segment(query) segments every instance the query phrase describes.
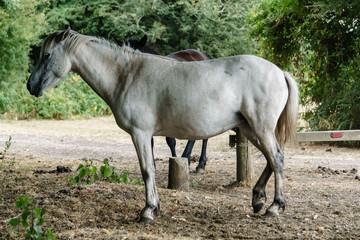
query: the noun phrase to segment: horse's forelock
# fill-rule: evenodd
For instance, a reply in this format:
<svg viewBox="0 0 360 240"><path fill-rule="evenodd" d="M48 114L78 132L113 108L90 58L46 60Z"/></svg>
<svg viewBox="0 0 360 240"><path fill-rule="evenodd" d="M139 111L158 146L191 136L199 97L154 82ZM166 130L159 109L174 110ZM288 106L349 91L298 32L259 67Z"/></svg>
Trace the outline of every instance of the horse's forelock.
<svg viewBox="0 0 360 240"><path fill-rule="evenodd" d="M43 42L40 54L40 56L43 56L45 52L47 52L53 47L56 37L60 35L62 32L63 31L59 31L52 33L52 34L45 38L44 42Z"/></svg>

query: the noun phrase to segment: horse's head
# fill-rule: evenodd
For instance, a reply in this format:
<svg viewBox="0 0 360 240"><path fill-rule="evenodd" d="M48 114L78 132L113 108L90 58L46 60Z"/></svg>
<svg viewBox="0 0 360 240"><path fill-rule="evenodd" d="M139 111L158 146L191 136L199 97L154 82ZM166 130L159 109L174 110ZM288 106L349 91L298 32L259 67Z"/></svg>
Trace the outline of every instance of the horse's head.
<svg viewBox="0 0 360 240"><path fill-rule="evenodd" d="M56 32L47 37L44 41L41 50L40 58L38 63L36 67L33 71L27 83L27 88L32 95L39 97L42 95L44 90L55 86L70 72L71 68L71 64L70 59L66 53L65 42L69 36L71 31L69 27L67 30L63 31Z"/></svg>
<svg viewBox="0 0 360 240"><path fill-rule="evenodd" d="M130 39L124 42L117 40L115 40L118 45L122 46L127 45L134 49L139 50L140 50L146 46L147 40L147 35L145 34L140 40L136 39Z"/></svg>
<svg viewBox="0 0 360 240"><path fill-rule="evenodd" d="M130 39L124 42L117 40L115 40L118 45L122 46L127 45L136 50L138 50L144 53L154 54L155 55L159 55L159 53L155 50L147 46L146 47L147 39L147 35L145 34L140 40L136 39Z"/></svg>

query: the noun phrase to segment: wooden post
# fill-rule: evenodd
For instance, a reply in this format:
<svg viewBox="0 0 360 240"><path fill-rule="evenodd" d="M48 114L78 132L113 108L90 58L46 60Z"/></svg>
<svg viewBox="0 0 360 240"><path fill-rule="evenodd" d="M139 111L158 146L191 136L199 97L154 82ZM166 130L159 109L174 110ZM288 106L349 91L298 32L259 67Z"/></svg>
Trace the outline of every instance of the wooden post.
<svg viewBox="0 0 360 240"><path fill-rule="evenodd" d="M169 160L168 184L168 188L171 189L184 190L188 190L189 188L189 171L188 160L187 158L179 157L170 157Z"/></svg>
<svg viewBox="0 0 360 240"><path fill-rule="evenodd" d="M252 179L254 174L253 163L253 146L249 144L247 139L243 136L238 128L237 127L236 135L237 133L236 140L236 144L237 166L237 182L244 182L245 184L249 183Z"/></svg>

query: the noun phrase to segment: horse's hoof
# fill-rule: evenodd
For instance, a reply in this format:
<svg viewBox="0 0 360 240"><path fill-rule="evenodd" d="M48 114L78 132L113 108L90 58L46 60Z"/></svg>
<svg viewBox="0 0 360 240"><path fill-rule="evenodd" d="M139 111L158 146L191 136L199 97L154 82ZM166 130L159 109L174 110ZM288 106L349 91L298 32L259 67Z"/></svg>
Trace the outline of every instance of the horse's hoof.
<svg viewBox="0 0 360 240"><path fill-rule="evenodd" d="M154 220L146 217L141 217L139 221L140 222L146 223L150 223Z"/></svg>
<svg viewBox="0 0 360 240"><path fill-rule="evenodd" d="M272 212L267 210L268 211L264 212L266 213L261 216L268 217L276 217L280 215L277 213Z"/></svg>
<svg viewBox="0 0 360 240"><path fill-rule="evenodd" d="M196 173L205 173L205 169L201 168L196 168Z"/></svg>
<svg viewBox="0 0 360 240"><path fill-rule="evenodd" d="M257 203L259 204L255 204L253 207L254 214L255 213L257 213L263 208L264 204L265 203Z"/></svg>

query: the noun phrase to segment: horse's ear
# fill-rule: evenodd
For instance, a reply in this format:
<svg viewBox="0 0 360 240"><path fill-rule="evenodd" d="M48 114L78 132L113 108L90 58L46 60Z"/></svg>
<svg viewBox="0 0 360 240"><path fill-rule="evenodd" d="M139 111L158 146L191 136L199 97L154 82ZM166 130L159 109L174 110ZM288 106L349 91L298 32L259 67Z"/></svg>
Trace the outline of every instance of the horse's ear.
<svg viewBox="0 0 360 240"><path fill-rule="evenodd" d="M145 34L140 40L139 42L141 47L144 47L146 45L147 41L147 35Z"/></svg>
<svg viewBox="0 0 360 240"><path fill-rule="evenodd" d="M60 42L64 40L70 35L71 29L69 26L68 28L57 36L55 40L57 41L55 42Z"/></svg>
<svg viewBox="0 0 360 240"><path fill-rule="evenodd" d="M62 38L62 40L66 39L70 34L71 30L70 25L67 29L67 30L64 31Z"/></svg>
<svg viewBox="0 0 360 240"><path fill-rule="evenodd" d="M117 45L121 46L125 45L125 43L117 39L114 39L117 44Z"/></svg>

